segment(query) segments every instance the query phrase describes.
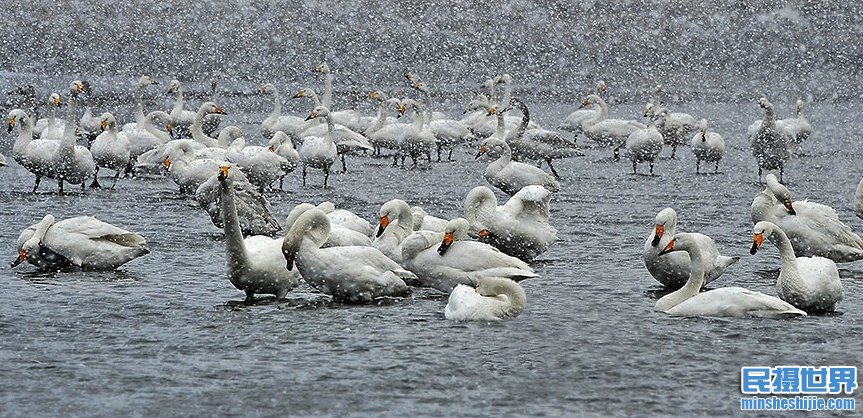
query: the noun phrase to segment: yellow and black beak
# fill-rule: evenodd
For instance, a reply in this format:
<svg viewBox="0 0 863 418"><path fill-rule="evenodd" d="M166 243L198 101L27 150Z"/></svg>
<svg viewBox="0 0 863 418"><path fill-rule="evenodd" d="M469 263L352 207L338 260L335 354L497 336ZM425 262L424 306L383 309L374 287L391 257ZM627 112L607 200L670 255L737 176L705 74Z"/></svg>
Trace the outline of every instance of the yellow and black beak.
<svg viewBox="0 0 863 418"><path fill-rule="evenodd" d="M369 98L371 100L376 100L378 97L378 92L376 91L372 91L371 93L370 91Z"/></svg>
<svg viewBox="0 0 863 418"><path fill-rule="evenodd" d="M11 132L13 129L16 123L16 118L17 117L13 116L11 117L10 118L8 124L7 132Z"/></svg>
<svg viewBox="0 0 863 418"><path fill-rule="evenodd" d="M495 106L488 108L487 115L485 116L492 116L497 114L497 107Z"/></svg>
<svg viewBox="0 0 863 418"><path fill-rule="evenodd" d="M476 153L475 159L479 159L481 156L487 152L487 148L484 146L480 146L480 147L477 154Z"/></svg>
<svg viewBox="0 0 863 418"><path fill-rule="evenodd" d="M380 218L379 225L379 227L376 233L376 237L380 237L383 233L389 224L390 223L389 219L387 215L385 215Z"/></svg>
<svg viewBox="0 0 863 418"><path fill-rule="evenodd" d="M171 162L170 158L165 158L164 162L163 160L163 165L166 170L169 169L170 169L171 163Z"/></svg>
<svg viewBox="0 0 863 418"><path fill-rule="evenodd" d="M53 104L55 107L59 107L61 103L59 96L53 98ZM80 90L79 91L80 93Z"/></svg>
<svg viewBox="0 0 863 418"><path fill-rule="evenodd" d="M292 97L295 98L302 98L306 97L305 92L302 90L298 92Z"/></svg>
<svg viewBox="0 0 863 418"><path fill-rule="evenodd" d="M102 120L100 124L101 130L103 131L105 130L107 126L107 122L106 120Z"/></svg>
<svg viewBox="0 0 863 418"><path fill-rule="evenodd" d="M166 129L170 136L173 136L173 124L174 123L170 122L166 125Z"/></svg>
<svg viewBox="0 0 863 418"><path fill-rule="evenodd" d="M655 226L654 237L651 243L652 247L657 247L663 235L664 231L664 226L660 224L656 224Z"/></svg>
<svg viewBox="0 0 863 418"><path fill-rule="evenodd" d="M221 106L216 106L213 113L217 114L226 115L226 114L223 110Z"/></svg>
<svg viewBox="0 0 863 418"><path fill-rule="evenodd" d="M668 253L674 251L674 247L675 239L671 239L664 249L657 255L661 255L660 256Z"/></svg>
<svg viewBox="0 0 863 418"><path fill-rule="evenodd" d="M750 253L751 255L755 255L762 244L763 242L763 233L755 233L753 237L753 241L752 245L750 249Z"/></svg>
<svg viewBox="0 0 863 418"><path fill-rule="evenodd" d="M316 111L312 111L309 115L305 120L307 121L312 119L316 119L318 117L318 113Z"/></svg>
<svg viewBox="0 0 863 418"><path fill-rule="evenodd" d="M294 266L295 256L295 252L289 252L283 251L283 257L285 258L286 262L286 268L288 271L292 271Z"/></svg>
<svg viewBox="0 0 863 418"><path fill-rule="evenodd" d="M16 260L11 263L12 268L16 267L22 263L27 260L28 255L26 251L22 249L18 251L18 256Z"/></svg>
<svg viewBox="0 0 863 418"><path fill-rule="evenodd" d="M589 106L589 104L590 104L588 100L584 100L581 105L581 108L585 108Z"/></svg>
<svg viewBox="0 0 863 418"><path fill-rule="evenodd" d="M437 251L439 255L443 256L452 244L454 240L454 236L453 232L446 232L444 236L443 240Z"/></svg>
<svg viewBox="0 0 863 418"><path fill-rule="evenodd" d="M796 215L796 212L794 208L791 200L787 200L783 202L783 204L787 211L790 215Z"/></svg>
<svg viewBox="0 0 863 418"><path fill-rule="evenodd" d="M230 168L231 167L227 166L222 165L224 166L220 166L219 171L218 178L221 182L222 181L226 180Z"/></svg>
<svg viewBox="0 0 863 418"><path fill-rule="evenodd" d="M273 145L269 145L267 148L268 151L272 152L276 152L276 147L274 143Z"/></svg>
<svg viewBox="0 0 863 418"><path fill-rule="evenodd" d="M83 83L79 82L75 82L75 88L77 93L80 93L84 91L84 87Z"/></svg>

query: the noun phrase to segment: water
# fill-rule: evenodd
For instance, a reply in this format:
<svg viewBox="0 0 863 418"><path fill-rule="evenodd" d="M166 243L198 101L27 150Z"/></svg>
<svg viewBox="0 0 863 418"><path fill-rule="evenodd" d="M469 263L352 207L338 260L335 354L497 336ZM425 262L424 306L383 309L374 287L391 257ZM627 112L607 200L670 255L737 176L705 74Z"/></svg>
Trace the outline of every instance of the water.
<svg viewBox="0 0 863 418"><path fill-rule="evenodd" d="M222 234L170 180L121 180L116 189L57 196L55 182L45 181L39 193L31 195L32 176L14 163L0 171L0 247L11 263L17 234L49 212L59 219L87 214L145 235L152 253L113 272L32 276L26 267L0 269L4 292L0 293L0 365L0 409L3 415L197 415L202 411L241 415L597 415L732 415L739 407L739 368L746 365L860 365L859 335L863 332L863 263L840 265L845 294L836 314L792 320L727 319L678 319L651 311L660 289L643 266L640 253L656 212L669 205L678 210L680 230L703 232L715 238L724 254L741 256L741 261L710 286L742 286L773 295L779 264L777 249L768 243L755 257L747 254L752 239L748 205L760 189L745 137L745 128L761 114L753 102L685 103L675 107L710 119L730 146L719 175L694 175L694 160L689 148L678 149L678 160L658 160L655 177L629 175L629 162L612 163L610 150L587 148L587 156L557 163L563 189L552 201L552 220L562 238L532 265L542 278L523 282L529 305L520 317L498 324L449 322L442 316L447 297L420 289L413 298L375 306L338 306L304 284L290 294L287 302L265 301L249 307L226 279ZM405 170L390 167L390 160L364 157L349 160L349 174L331 177L332 190L320 190L321 176L312 171L309 188L300 187L298 174L290 175L285 193L268 193L274 211L281 220L295 203L328 200L372 220L383 202L398 196L440 217L457 217L468 189L485 183L482 174L488 160L474 161L472 148L456 150L454 163L435 163L431 169ZM863 158L856 106L825 103L813 103L807 111L816 131L803 147L806 156L790 160L785 179L797 199L806 198L835 207L841 219L860 232L863 224L850 209ZM256 125L269 110L269 98L234 97L226 101L227 122L241 125L253 142L261 142ZM575 104L531 104L538 121L552 127ZM635 117L641 106L615 106L613 114ZM777 104L782 115L788 103Z"/></svg>

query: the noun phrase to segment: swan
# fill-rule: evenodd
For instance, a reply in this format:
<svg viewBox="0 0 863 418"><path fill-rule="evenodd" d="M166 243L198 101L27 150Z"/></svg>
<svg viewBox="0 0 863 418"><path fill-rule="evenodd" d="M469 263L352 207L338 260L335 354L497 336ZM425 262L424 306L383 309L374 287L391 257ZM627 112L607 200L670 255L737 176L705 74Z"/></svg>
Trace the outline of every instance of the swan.
<svg viewBox="0 0 863 418"><path fill-rule="evenodd" d="M411 295L411 291L404 280L416 280L416 276L403 268L375 248L364 246L351 246L320 248L330 235L330 223L325 214L318 209L311 209L300 215L283 240L282 250L288 270L292 270L295 264L303 278L307 283L338 301L356 303L369 302L382 297L407 297Z"/></svg>
<svg viewBox="0 0 863 418"><path fill-rule="evenodd" d="M423 230L426 231L443 232L448 222L447 220L429 215L424 209L418 206L412 206L411 210L413 221L413 231L419 231Z"/></svg>
<svg viewBox="0 0 863 418"><path fill-rule="evenodd" d="M539 277L527 264L517 258L506 255L499 250L487 244L475 241L463 241L468 236L469 222L461 217L448 222L443 233L427 231L418 231L405 238L401 246L402 265L418 276L418 285L433 288L449 294L457 285L462 284L474 286L484 277L500 277L517 281Z"/></svg>
<svg viewBox="0 0 863 418"><path fill-rule="evenodd" d="M283 182L286 175L294 171L300 162L299 154L293 145L291 138L284 131L277 131L272 137L268 144L268 149L283 159L281 168L283 173L279 178L279 190L283 190Z"/></svg>
<svg viewBox="0 0 863 418"><path fill-rule="evenodd" d="M726 287L699 293L704 284L705 272L703 268L704 263L701 246L691 234L681 233L675 235L659 254L660 256L677 251L687 252L694 266L686 283L683 287L659 299L655 305L655 310L675 316L702 317L753 317L780 318L800 316L807 316L805 312L778 298L758 292L751 291L741 287Z"/></svg>
<svg viewBox="0 0 863 418"><path fill-rule="evenodd" d="M276 87L270 83L260 86L260 94L272 93L274 97L273 109L270 115L261 122L261 130L262 136L266 139L271 139L276 132L282 131L290 136L297 137L299 134L298 127L303 126L306 128L309 126L302 118L291 115L282 115L281 110L282 106L280 93Z"/></svg>
<svg viewBox="0 0 863 418"><path fill-rule="evenodd" d="M200 107L190 128L190 131L192 139L200 143L206 147L217 147L224 148L225 143L221 147L218 140L207 135L203 130L202 125L205 117L209 115L227 115L220 106L213 102L205 102Z"/></svg>
<svg viewBox="0 0 863 418"><path fill-rule="evenodd" d="M33 134L35 138L47 140L61 140L65 130L65 121L60 119L56 118L56 109L60 107L61 103L61 99L60 95L56 93L52 93L49 97L48 106L48 117L46 118L37 120L33 128Z"/></svg>
<svg viewBox="0 0 863 418"><path fill-rule="evenodd" d="M660 256L662 251L675 234L677 219L676 212L671 208L665 208L655 216L655 226L645 241L643 255L644 263L649 273L659 282L669 289L679 289L687 282L691 272L691 261L688 253L681 252ZM720 277L729 266L739 261L739 257L729 257L721 255L713 239L706 235L697 233L689 233L689 238L693 245L698 245L700 252L700 270L705 273L704 284L708 283Z"/></svg>
<svg viewBox="0 0 863 418"><path fill-rule="evenodd" d="M676 155L676 148L686 143L698 129L698 123L694 117L688 114L676 112L670 113L667 108L661 106L657 107L652 103L648 103L645 108L645 116L658 118L660 122L659 129L663 137L665 144L672 147L672 153L670 158L674 159Z"/></svg>
<svg viewBox="0 0 863 418"><path fill-rule="evenodd" d="M154 111L149 113L145 119L144 130L136 130L126 133L129 139L130 145L130 161L136 161L135 166L139 166L142 168L146 165L161 170L164 157L160 155L164 146L170 141L173 133L173 125L169 114L163 111Z"/></svg>
<svg viewBox="0 0 863 418"><path fill-rule="evenodd" d="M585 122L595 118L600 113L600 108L598 104L592 104L591 107L582 107L570 113L558 127L559 130L572 133L576 137L583 132L583 126ZM606 86L604 81L600 80L597 85L595 94L602 97L606 90Z"/></svg>
<svg viewBox="0 0 863 418"><path fill-rule="evenodd" d="M149 253L145 239L138 234L117 227L99 220L94 217L76 217L55 222L53 215L46 215L40 222L25 229L20 235L17 242L18 257L11 267L15 267L25 261L42 270L55 270L73 268L85 270L113 270L126 263Z"/></svg>
<svg viewBox="0 0 863 418"><path fill-rule="evenodd" d="M413 215L410 207L405 201L398 199L393 199L383 204L379 211L379 222L377 231L372 246L379 250L388 257L398 263L402 263L402 243L407 237L413 233Z"/></svg>
<svg viewBox="0 0 863 418"><path fill-rule="evenodd" d="M327 124L327 132L322 137L316 136L306 137L299 151L299 156L303 166L302 178L304 187L306 184L306 173L307 167L310 167L322 170L324 174L323 188L328 188L327 182L330 172L330 168L338 156L338 152L335 144L333 141L333 129L334 123L329 114L329 109L322 106L317 106L306 119L315 119L319 117L325 117Z"/></svg>
<svg viewBox="0 0 863 418"><path fill-rule="evenodd" d="M331 227L329 235L326 241L322 244L322 248L345 246L371 246L372 242L369 236L335 223L328 215ZM308 203L302 203L295 206L290 212L284 224L288 230L304 212L317 207ZM319 205L318 210L322 207L326 207L326 202Z"/></svg>
<svg viewBox="0 0 863 418"><path fill-rule="evenodd" d="M273 294L279 299L284 299L288 292L299 285L299 276L296 271L289 271L282 262L280 240L261 235L253 235L244 239L235 201L233 181L229 174L229 166L221 166L218 178L221 199L221 211L224 215L224 230L227 256L228 279L237 289L245 292L247 301L253 300L256 294Z"/></svg>
<svg viewBox="0 0 863 418"><path fill-rule="evenodd" d="M36 192L43 176L55 178L55 167L53 163L53 158L59 145L59 141L53 140L33 139L32 126L32 120L22 109L14 109L9 113L8 126L9 133L17 126L18 130L18 135L13 146L12 155L16 162L35 175L34 193Z"/></svg>
<svg viewBox="0 0 863 418"><path fill-rule="evenodd" d="M582 106L586 108L591 104L596 104L600 107L600 111L593 118L588 120L583 123L583 131L585 136L603 146L610 146L614 147L614 159L619 160L619 149L625 145L626 141L631 134L637 130L646 128L647 126L639 122L634 121L608 118L608 107L604 100L595 94L590 94L584 101Z"/></svg>
<svg viewBox="0 0 863 418"><path fill-rule="evenodd" d="M756 158L758 165L758 175L760 180L763 170L779 170L781 180L784 173L784 166L785 162L790 156L788 151L787 144L790 140L784 133L777 129L775 122L774 106L765 98L763 97L759 99L759 106L766 110L762 121L757 121L749 127L748 134L751 144L752 155Z"/></svg>
<svg viewBox="0 0 863 418"><path fill-rule="evenodd" d="M0 167L4 167L7 166L7 162L5 156L2 154L0 154Z"/></svg>
<svg viewBox="0 0 863 418"><path fill-rule="evenodd" d="M331 202L325 201L316 207L323 212L324 212L332 225L339 225L357 232L370 238L374 233L374 226L365 219L345 209L336 209L335 205Z"/></svg>
<svg viewBox="0 0 863 418"><path fill-rule="evenodd" d="M578 150L575 142L564 138L556 132L539 128L527 130L530 120L530 113L526 104L514 97L511 101L512 105L519 109L522 114L521 122L517 128L508 132L505 139L512 149L514 157L523 158L546 162L551 172L556 178L560 177L552 165L554 159L566 158L576 156L583 156L584 154Z"/></svg>
<svg viewBox="0 0 863 418"><path fill-rule="evenodd" d="M299 142L304 142L306 137L323 137L329 133L336 146L337 152L342 164L342 173L347 172L345 159L345 155L361 150L372 151L374 148L364 136L341 124L336 123L334 118L332 126L315 121L306 129L302 131L300 135L303 139ZM310 94L317 107L327 107L321 104L313 90L307 89L303 89L294 97L306 97L305 94ZM331 117L333 113L329 113Z"/></svg>
<svg viewBox="0 0 863 418"><path fill-rule="evenodd" d="M176 140L167 144L163 152L165 157L163 163L165 167L171 175L173 180L180 188L181 193L190 193L195 191L198 187L209 179L217 175L222 164L219 160L208 158L198 158L196 155L196 150L192 144L195 141L183 140Z"/></svg>
<svg viewBox="0 0 863 418"><path fill-rule="evenodd" d="M333 106L333 86L334 76L327 63L321 63L313 70L316 74L324 76L324 91L322 96L320 105L332 110ZM331 111L331 115L336 123L340 125L347 126L354 117L354 113L351 111Z"/></svg>
<svg viewBox="0 0 863 418"><path fill-rule="evenodd" d="M207 114L202 121L202 131L207 135L213 134L220 126L223 114ZM221 73L217 71L210 80L210 94L209 101L216 103L219 102L217 95L217 84L218 78Z"/></svg>
<svg viewBox="0 0 863 418"><path fill-rule="evenodd" d="M115 171L114 179L111 188L113 189L121 173L125 171L129 165L131 160L130 147L130 141L126 132L118 132L117 127L117 122L113 115L107 112L101 115L100 122L103 131L92 143L90 148L96 167L93 182L90 186L97 188L101 187L98 182L98 175L100 166Z"/></svg>
<svg viewBox="0 0 863 418"><path fill-rule="evenodd" d="M460 121L448 118L443 115L436 115L432 108L432 101L429 89L411 73L408 73L408 79L414 89L422 93L425 99L423 116L425 124L437 140L437 161L441 162L441 151L445 148L449 150L448 157L448 161L452 161L452 151L455 146L461 144L474 140L475 138L468 128Z"/></svg>
<svg viewBox="0 0 863 418"><path fill-rule="evenodd" d="M58 182L58 191L63 194L64 182L75 184L81 184L82 192L86 186L86 179L95 175L96 167L92 154L87 148L75 145L77 141L76 126L76 117L78 98L78 94L83 91L83 84L77 80L70 83L70 99L67 111L66 126L63 137L59 144L53 157L54 175Z"/></svg>
<svg viewBox="0 0 863 418"><path fill-rule="evenodd" d="M554 177L534 166L512 161L512 150L506 142L493 136L483 141L476 156L477 159L486 153L498 158L486 168L484 176L488 182L511 196L526 186L533 185L540 185L552 192L560 191L560 185Z"/></svg>
<svg viewBox="0 0 863 418"><path fill-rule="evenodd" d="M226 151L225 158L228 162L234 163L247 175L250 182L262 192L274 182L284 177L289 171L293 171L295 164L277 154L274 146L263 147L259 146L246 146L244 137L239 137L233 141ZM235 127L228 127L224 129L233 128L239 130ZM285 135L282 131L281 135Z"/></svg>
<svg viewBox="0 0 863 418"><path fill-rule="evenodd" d="M271 213L270 205L264 196L250 183L242 172L235 169L230 175L234 192L234 206L243 236L259 235L272 236L281 231L282 227L277 220ZM217 173L202 183L195 191L194 197L200 208L207 212L214 226L221 228L225 225L222 205L221 184L218 179L222 166L229 166L227 162L220 166Z"/></svg>
<svg viewBox="0 0 863 418"><path fill-rule="evenodd" d="M833 311L835 306L842 298L842 286L837 266L832 260L821 257L796 257L790 241L785 233L776 225L765 220L756 224L754 228L753 244L749 253L754 255L762 244L765 237L773 243L779 250L782 265L777 283L777 292L780 298L800 309L809 312Z"/></svg>
<svg viewBox="0 0 863 418"><path fill-rule="evenodd" d="M659 130L657 126L661 126L663 122L659 121L657 117L652 117L650 123L646 128L636 130L630 134L626 141L625 146L628 156L632 163L633 174L637 174L637 164L645 162L649 163L649 174L653 176L654 164L655 160L661 151L663 144L663 135Z"/></svg>
<svg viewBox="0 0 863 418"><path fill-rule="evenodd" d="M519 284L508 279L487 277L479 280L478 285L475 289L465 285L458 285L450 295L444 313L446 319L461 321L475 320L484 321L496 321L516 317L523 311L526 304L526 294Z"/></svg>
<svg viewBox="0 0 863 418"><path fill-rule="evenodd" d="M170 113L171 123L172 123L174 132L181 138L190 135L189 129L194 122L196 113L184 108L184 92L181 84L179 80L175 79L171 81L166 94L175 94L175 103Z"/></svg>
<svg viewBox="0 0 863 418"><path fill-rule="evenodd" d="M371 132L367 134L370 143L374 149L373 155L381 156L381 148L385 148L393 150L400 150L402 139L407 131L411 128L409 124L392 122L388 121L388 109L391 107L398 109L402 113L400 100L396 98L393 98L381 101L379 117L378 122L371 128ZM394 157L393 166L397 165L397 153Z"/></svg>
<svg viewBox="0 0 863 418"><path fill-rule="evenodd" d="M854 212L859 218L863 219L863 178L857 187L853 204Z"/></svg>
<svg viewBox="0 0 863 418"><path fill-rule="evenodd" d="M402 101L399 111L402 114L408 110L412 110L413 121L403 133L401 140L401 148L400 153L402 160L402 167L404 164L404 159L408 156L412 159L413 167L417 166L419 156L424 155L429 163L431 163L431 152L438 147L438 141L434 134L426 124L426 118L422 111L421 103L411 99L407 99Z"/></svg>
<svg viewBox="0 0 863 418"><path fill-rule="evenodd" d="M787 145L790 153L794 151L798 145L808 139L812 132L812 127L808 120L803 113L804 102L799 98L796 102L796 117L779 120L776 121L776 128L785 134L790 140Z"/></svg>
<svg viewBox="0 0 863 418"><path fill-rule="evenodd" d="M94 116L90 103L92 100L92 96L90 96L90 86L88 81L81 81L84 85L84 90L88 96L85 102L85 108L84 113L80 118L78 123L81 136L86 139L88 144L92 144L96 137L102 132L101 125L101 116Z"/></svg>
<svg viewBox="0 0 863 418"><path fill-rule="evenodd" d="M158 81L146 75L142 75L139 79L136 85L133 96L135 122L127 123L122 126L122 131L142 130L144 122L146 117L143 110L142 98L144 90L151 85L159 85Z"/></svg>
<svg viewBox="0 0 863 418"><path fill-rule="evenodd" d="M767 188L756 196L751 207L752 220L754 224L763 221L769 221L779 226L789 238L796 255L803 257L820 256L839 262L848 262L863 260L863 240L846 225L839 220L837 214L831 207L808 201L792 201L791 192L777 180L776 176L771 173L766 178Z"/></svg>
<svg viewBox="0 0 863 418"><path fill-rule="evenodd" d="M469 192L464 201L464 218L471 224L471 230L475 232L482 238L506 254L516 257L525 261L530 261L546 251L558 238L556 229L549 224L551 192L541 186L527 186L511 197L504 205L498 206L496 198L492 190L484 186L477 186Z"/></svg>
<svg viewBox="0 0 863 418"><path fill-rule="evenodd" d="M715 163L715 168L714 173L718 173L718 167L719 163L726 151L726 147L725 142L721 135L715 132L708 132L708 123L706 119L701 119L699 123L699 132L694 135L690 142L692 151L696 158L696 172L700 174L700 165L702 161Z"/></svg>

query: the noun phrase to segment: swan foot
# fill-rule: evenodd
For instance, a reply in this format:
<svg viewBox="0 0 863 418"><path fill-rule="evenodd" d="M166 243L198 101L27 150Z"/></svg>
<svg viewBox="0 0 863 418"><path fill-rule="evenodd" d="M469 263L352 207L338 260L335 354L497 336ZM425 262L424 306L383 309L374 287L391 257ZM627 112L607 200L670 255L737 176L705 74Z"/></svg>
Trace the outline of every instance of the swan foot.
<svg viewBox="0 0 863 418"><path fill-rule="evenodd" d="M41 176L37 175L35 179L35 185L34 183L33 193L37 193L36 192L41 182Z"/></svg>
<svg viewBox="0 0 863 418"><path fill-rule="evenodd" d="M93 180L89 187L95 189L100 189L103 187L99 184L98 180L98 176L94 176ZM82 186L84 183L85 182L82 182ZM116 184L116 179L115 182Z"/></svg>
<svg viewBox="0 0 863 418"><path fill-rule="evenodd" d="M546 159L546 162L549 167L550 170L554 177L558 179L560 178L560 176L556 171L552 164L552 160L550 159Z"/></svg>
<svg viewBox="0 0 863 418"><path fill-rule="evenodd" d="M244 303L248 304L252 304L256 301L255 300L254 292L250 290L245 290L246 298L245 297Z"/></svg>
<svg viewBox="0 0 863 418"><path fill-rule="evenodd" d="M345 158L344 154L342 154L340 160L341 158L342 168L342 174L347 173Z"/></svg>

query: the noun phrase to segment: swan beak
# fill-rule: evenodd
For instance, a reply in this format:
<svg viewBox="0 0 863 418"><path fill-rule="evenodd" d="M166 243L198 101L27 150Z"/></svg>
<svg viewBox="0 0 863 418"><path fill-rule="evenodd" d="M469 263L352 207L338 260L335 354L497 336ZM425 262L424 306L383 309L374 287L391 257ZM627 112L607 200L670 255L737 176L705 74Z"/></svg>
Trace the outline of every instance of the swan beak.
<svg viewBox="0 0 863 418"><path fill-rule="evenodd" d="M169 134L169 135L173 136L173 123L169 122L166 126L166 129Z"/></svg>
<svg viewBox="0 0 863 418"><path fill-rule="evenodd" d="M370 91L369 98L371 100L376 100L378 96L378 95L377 91L372 91L371 93Z"/></svg>
<svg viewBox="0 0 863 418"><path fill-rule="evenodd" d="M481 229L477 234L478 237L482 239L486 239L490 238L492 234L486 229Z"/></svg>
<svg viewBox="0 0 863 418"><path fill-rule="evenodd" d="M489 108L486 116L492 116L497 114L497 108L493 106L494 107Z"/></svg>
<svg viewBox="0 0 863 418"><path fill-rule="evenodd" d="M261 94L265 94L267 91L265 86L260 86L259 89L259 93Z"/></svg>
<svg viewBox="0 0 863 418"><path fill-rule="evenodd" d="M302 90L298 92L292 97L295 98L304 98L305 96L304 90L303 92Z"/></svg>
<svg viewBox="0 0 863 418"><path fill-rule="evenodd" d="M452 232L447 232L444 236L443 240L437 251L441 256L443 256L451 245L453 243L454 237Z"/></svg>
<svg viewBox="0 0 863 418"><path fill-rule="evenodd" d="M55 97L54 99L53 97L53 102L54 106L59 107L61 102L59 97Z"/></svg>
<svg viewBox="0 0 863 418"><path fill-rule="evenodd" d="M389 224L390 223L389 219L387 215L385 215L380 218L379 225L379 227L376 233L376 237L380 237Z"/></svg>
<svg viewBox="0 0 863 418"><path fill-rule="evenodd" d="M664 226L660 224L656 224L655 226L655 230L654 237L651 243L652 247L657 247L659 243L664 232Z"/></svg>
<svg viewBox="0 0 863 418"><path fill-rule="evenodd" d="M669 241L669 242L666 246L658 255L663 255L668 253L674 251L674 247L675 239L673 239Z"/></svg>
<svg viewBox="0 0 863 418"><path fill-rule="evenodd" d="M796 215L796 212L794 208L793 209L792 201L788 200L786 201L784 201L783 204L790 215Z"/></svg>
<svg viewBox="0 0 863 418"><path fill-rule="evenodd" d="M16 119L14 116L10 118L8 124L7 132L11 132L13 129L16 123Z"/></svg>
<svg viewBox="0 0 863 418"><path fill-rule="evenodd" d="M286 261L286 268L288 271L292 271L294 266L294 262L295 254L283 253L283 255Z"/></svg>
<svg viewBox="0 0 863 418"><path fill-rule="evenodd" d="M219 171L218 180L223 181L227 178L230 166L220 166Z"/></svg>
<svg viewBox="0 0 863 418"><path fill-rule="evenodd" d="M107 121L103 120L102 120L100 124L101 130L104 131L106 129L107 125Z"/></svg>
<svg viewBox="0 0 863 418"><path fill-rule="evenodd" d="M400 104L396 106L396 110L397 109L399 114L398 117L399 117L403 116L406 111L406 107L407 106Z"/></svg>
<svg viewBox="0 0 863 418"><path fill-rule="evenodd" d="M75 82L75 89L77 93L80 93L84 91L84 87L82 83L80 82Z"/></svg>
<svg viewBox="0 0 863 418"><path fill-rule="evenodd" d="M589 106L589 104L588 100L584 100L581 105L581 108L585 108Z"/></svg>
<svg viewBox="0 0 863 418"><path fill-rule="evenodd" d="M23 250L19 250L17 259L10 264L12 268L16 267L25 261L26 261L27 257L27 252Z"/></svg>
<svg viewBox="0 0 863 418"><path fill-rule="evenodd" d="M171 163L170 158L165 158L165 161L164 159L163 163L165 169L170 169Z"/></svg>
<svg viewBox="0 0 863 418"><path fill-rule="evenodd" d="M475 155L475 159L479 159L483 154L487 152L487 148L484 146L480 146L480 147L476 156Z"/></svg>
<svg viewBox="0 0 863 418"><path fill-rule="evenodd" d="M275 152L276 151L276 147L273 143L273 145L271 145L266 149L271 152Z"/></svg>
<svg viewBox="0 0 863 418"><path fill-rule="evenodd" d="M763 233L756 233L753 237L753 241L752 245L750 249L750 253L751 255L755 255L762 244L763 242Z"/></svg>
<svg viewBox="0 0 863 418"><path fill-rule="evenodd" d="M312 119L316 119L318 117L318 113L314 111L305 119L307 121Z"/></svg>
<svg viewBox="0 0 863 418"><path fill-rule="evenodd" d="M226 114L220 106L216 106L213 113L217 114L226 115Z"/></svg>

